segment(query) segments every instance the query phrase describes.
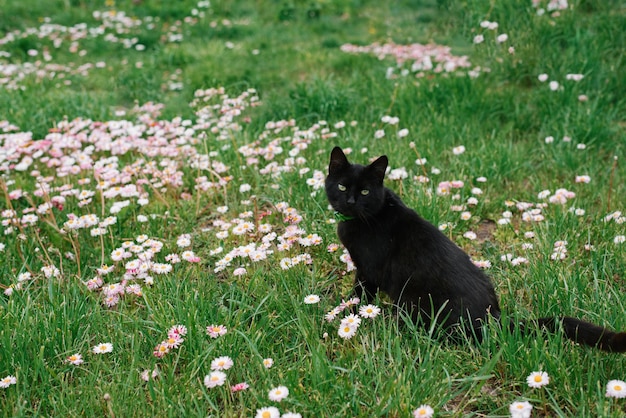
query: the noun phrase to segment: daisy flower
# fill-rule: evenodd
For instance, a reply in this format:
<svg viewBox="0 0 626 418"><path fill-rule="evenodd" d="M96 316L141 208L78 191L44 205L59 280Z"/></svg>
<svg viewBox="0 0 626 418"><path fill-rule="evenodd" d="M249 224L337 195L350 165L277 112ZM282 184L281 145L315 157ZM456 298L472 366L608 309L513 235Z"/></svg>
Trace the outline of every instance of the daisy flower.
<svg viewBox="0 0 626 418"><path fill-rule="evenodd" d="M249 388L249 386L246 382L242 382L235 385L231 386L231 392L233 393L245 390Z"/></svg>
<svg viewBox="0 0 626 418"><path fill-rule="evenodd" d="M168 338L161 343L165 345L169 348L172 349L177 349L184 341L184 340L180 335L176 334L171 334L173 335L168 335Z"/></svg>
<svg viewBox="0 0 626 418"><path fill-rule="evenodd" d="M287 387L283 386L279 386L270 390L268 396L270 400L278 402L282 401L285 398L289 395L289 391Z"/></svg>
<svg viewBox="0 0 626 418"><path fill-rule="evenodd" d="M338 307L335 307L325 315L325 320L326 318L327 322L332 322L339 313L343 310Z"/></svg>
<svg viewBox="0 0 626 418"><path fill-rule="evenodd" d="M349 339L353 337L356 334L357 328L348 324L342 324L338 330L338 334L341 338L345 339Z"/></svg>
<svg viewBox="0 0 626 418"><path fill-rule="evenodd" d="M162 342L157 345L153 351L153 355L158 358L161 358L165 356L170 350L170 348L166 342Z"/></svg>
<svg viewBox="0 0 626 418"><path fill-rule="evenodd" d="M140 261L136 259L133 259L125 264L125 269L128 271L134 271L140 268Z"/></svg>
<svg viewBox="0 0 626 418"><path fill-rule="evenodd" d="M530 418L532 409L532 405L527 401L516 401L511 404L509 408L510 413L512 418Z"/></svg>
<svg viewBox="0 0 626 418"><path fill-rule="evenodd" d="M124 286L119 283L112 283L103 287L102 290L103 293L108 296L111 296L119 294L123 294L124 290Z"/></svg>
<svg viewBox="0 0 626 418"><path fill-rule="evenodd" d="M488 260L472 260L472 261L477 267L482 268L490 268L491 266L491 262Z"/></svg>
<svg viewBox="0 0 626 418"><path fill-rule="evenodd" d="M262 362L265 368L269 369L270 368L273 366L274 362L272 358L264 358Z"/></svg>
<svg viewBox="0 0 626 418"><path fill-rule="evenodd" d="M280 418L280 411L275 407L263 407L265 408L258 409L255 418Z"/></svg>
<svg viewBox="0 0 626 418"><path fill-rule="evenodd" d="M233 276L237 276L236 277L245 275L247 272L247 270L245 268L241 267L237 268L233 271Z"/></svg>
<svg viewBox="0 0 626 418"><path fill-rule="evenodd" d="M95 290L101 287L103 283L103 282L102 278L98 277L96 277L91 279L86 282L85 283L89 290Z"/></svg>
<svg viewBox="0 0 626 418"><path fill-rule="evenodd" d="M532 372L527 378L527 383L529 387L534 388L539 388L548 384L549 382L549 375L545 372L539 371L537 372Z"/></svg>
<svg viewBox="0 0 626 418"><path fill-rule="evenodd" d="M298 413L289 412L282 414L281 418L302 418L302 415Z"/></svg>
<svg viewBox="0 0 626 418"><path fill-rule="evenodd" d="M422 405L413 411L413 416L417 418L429 418L433 416L434 415L434 411L432 407L428 405Z"/></svg>
<svg viewBox="0 0 626 418"><path fill-rule="evenodd" d="M304 299L304 303L307 304L315 304L319 302L320 301L320 297L318 295L312 294L307 296Z"/></svg>
<svg viewBox="0 0 626 418"><path fill-rule="evenodd" d="M212 388L217 386L221 386L225 383L226 379L226 374L220 371L214 371L204 377L204 385L208 388Z"/></svg>
<svg viewBox="0 0 626 418"><path fill-rule="evenodd" d="M11 296L12 295L15 288L16 288L15 284L11 284L7 289L5 289L3 293L7 296Z"/></svg>
<svg viewBox="0 0 626 418"><path fill-rule="evenodd" d="M349 299L346 301L342 301L340 305L341 309L346 309L359 304L360 303L360 299L358 297L354 297L354 298Z"/></svg>
<svg viewBox="0 0 626 418"><path fill-rule="evenodd" d="M187 250L188 251L184 251L181 255L181 258L186 261L191 262L199 262L200 260L201 259L197 256L195 254L193 251Z"/></svg>
<svg viewBox="0 0 626 418"><path fill-rule="evenodd" d="M185 336L187 333L187 328L183 325L173 325L168 331L168 335L169 337L174 336Z"/></svg>
<svg viewBox="0 0 626 418"><path fill-rule="evenodd" d="M473 240L477 239L477 234L472 231L468 231L463 234L463 235L466 239Z"/></svg>
<svg viewBox="0 0 626 418"><path fill-rule="evenodd" d="M453 150L452 149L454 155L459 155L463 154L466 150L464 146L462 145L456 147L454 147Z"/></svg>
<svg viewBox="0 0 626 418"><path fill-rule="evenodd" d="M168 273L172 271L172 265L164 263L153 263L150 267L151 271L152 271L157 274L164 274Z"/></svg>
<svg viewBox="0 0 626 418"><path fill-rule="evenodd" d="M120 261L125 258L127 253L125 249L121 248L120 248L113 250L110 256L113 261ZM105 267L108 268L106 265L101 268L103 271ZM106 274L103 272L98 271L101 273L99 274Z"/></svg>
<svg viewBox="0 0 626 418"><path fill-rule="evenodd" d="M108 353L112 352L114 346L110 343L100 343L92 348L92 352L96 354L101 354Z"/></svg>
<svg viewBox="0 0 626 418"><path fill-rule="evenodd" d="M66 358L65 362L74 365L79 365L83 363L82 355L78 353L71 355L70 356Z"/></svg>
<svg viewBox="0 0 626 418"><path fill-rule="evenodd" d="M6 388L13 384L13 385L16 384L16 380L17 381L15 376L10 375L0 380L0 388Z"/></svg>
<svg viewBox="0 0 626 418"><path fill-rule="evenodd" d="M103 299L103 304L107 306L108 307L116 306L120 299L118 295L114 294L116 295L111 295L105 296L104 301Z"/></svg>
<svg viewBox="0 0 626 418"><path fill-rule="evenodd" d="M287 270L292 267L293 264L290 258L284 258L280 260L279 265L283 270ZM285 246L288 244L284 243L281 245ZM279 250L282 250L281 247L282 246L279 246ZM288 245L286 249L285 247L285 250L288 249Z"/></svg>
<svg viewBox="0 0 626 418"><path fill-rule="evenodd" d="M139 284L133 284L131 285L130 285L125 288L125 292L128 294L133 294L137 296L142 296L142 292L141 287Z"/></svg>
<svg viewBox="0 0 626 418"><path fill-rule="evenodd" d="M189 234L184 234L180 236L179 236L176 243L179 248L183 248L187 247L191 245L191 235Z"/></svg>
<svg viewBox="0 0 626 418"><path fill-rule="evenodd" d="M159 375L159 371L156 367L151 371L147 369L143 371L140 375L141 379L147 382L151 379L150 378L154 379Z"/></svg>
<svg viewBox="0 0 626 418"><path fill-rule="evenodd" d="M380 313L381 309L378 307L374 305L368 304L370 305L365 305L360 307L359 310L359 315L364 318L375 318Z"/></svg>
<svg viewBox="0 0 626 418"><path fill-rule="evenodd" d="M626 382L619 380L612 380L607 383L606 390L606 397L622 398L626 397Z"/></svg>
<svg viewBox="0 0 626 418"><path fill-rule="evenodd" d="M221 325L211 325L207 327L206 331L208 335L212 338L217 338L226 334L227 333L227 329L225 326Z"/></svg>
<svg viewBox="0 0 626 418"><path fill-rule="evenodd" d="M341 320L341 326L345 326L346 325L358 328L361 322L361 318L358 316L354 314L350 314Z"/></svg>
<svg viewBox="0 0 626 418"><path fill-rule="evenodd" d="M215 358L211 363L211 367L210 365L211 370L227 370L232 367L234 363L233 361L230 357L226 356L222 356L222 357Z"/></svg>

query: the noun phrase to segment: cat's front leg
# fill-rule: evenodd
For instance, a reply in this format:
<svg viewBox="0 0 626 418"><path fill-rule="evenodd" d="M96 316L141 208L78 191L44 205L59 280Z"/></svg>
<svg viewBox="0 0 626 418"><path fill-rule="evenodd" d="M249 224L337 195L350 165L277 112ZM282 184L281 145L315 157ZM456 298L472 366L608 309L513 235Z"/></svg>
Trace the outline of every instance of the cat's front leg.
<svg viewBox="0 0 626 418"><path fill-rule="evenodd" d="M373 301L378 290L378 286L376 286L373 282L369 281L357 270L355 277L355 282L354 291L356 295L362 302Z"/></svg>

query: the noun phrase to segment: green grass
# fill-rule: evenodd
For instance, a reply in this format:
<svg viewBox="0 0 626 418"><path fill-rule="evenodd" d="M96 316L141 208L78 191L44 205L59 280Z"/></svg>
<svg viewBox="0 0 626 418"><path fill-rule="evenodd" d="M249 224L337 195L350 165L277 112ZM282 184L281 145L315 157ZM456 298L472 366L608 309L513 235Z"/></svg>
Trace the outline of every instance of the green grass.
<svg viewBox="0 0 626 418"><path fill-rule="evenodd" d="M620 2L573 1L559 16L538 16L530 1L398 1L388 6L369 0L254 2L220 1L204 9L191 2L126 1L104 2L26 0L1 3L0 38L45 24L100 26L95 10L143 19L141 24L78 39L75 53L66 31L58 48L50 37L19 36L0 45L0 66L59 64L54 74L11 76L0 84L0 117L20 128L0 135L2 233L1 289L14 288L12 295L0 297L0 378L15 375L17 384L0 389L1 416L254 416L257 409L271 405L306 416L405 417L422 404L432 405L437 416L508 416L511 402L528 399L534 406L533 416L617 417L626 414L624 401L605 397L606 382L624 378L622 356L572 345L559 334L522 335L490 326L483 344L447 345L395 313L387 297L379 295L380 317L364 320L352 340L337 336L338 319L328 324L323 315L351 295L352 274L328 244L339 243L323 191L306 184L316 170L325 173L330 151L335 144L354 149L350 159L361 162L385 153L392 168L406 167L408 179L386 181L412 207L436 225L449 224L446 233L476 259L487 260L505 316L515 320L554 315L574 315L615 329L626 330L626 245L613 242L626 233L624 219L605 221L607 214L626 210L624 43L625 8ZM102 279L106 285L123 281L125 261L114 261L111 253L125 242L142 243L142 234L163 244L152 260L167 264L166 255L193 249L200 262L180 261L166 275L153 274L153 285L131 276L127 284L141 284L142 296L124 294L113 308L105 306L103 293L86 287L103 263L116 268ZM466 55L481 75L432 73L385 78L387 68L397 66L393 59L341 52L341 44L404 43L451 45L453 55ZM279 237L289 230L280 203L285 201L301 218L302 236L318 234L322 244L306 247L297 243L282 252L275 240L265 261L237 259L220 272L218 261L236 247L263 243L259 224L268 223ZM211 126L198 127L194 91L222 86L230 99L255 88L261 103L233 116L236 130L218 123L219 110L206 117ZM540 222L523 222L517 202L546 203L537 194L563 188L577 194L564 205L547 203ZM70 214L117 218L100 236L91 236L90 227L71 232L62 229ZM203 384L213 358L230 355L234 362L224 386L208 389ZM22 171L26 149L49 135L55 145L64 137L82 140L75 146L36 154ZM183 344L159 359L152 352L176 323L188 328ZM10 220L28 215L51 199L57 204L30 227ZM243 212L251 212L255 231L236 236L233 223ZM525 377L538 369L550 373L550 385L530 390ZM59 164L73 165L66 156L100 165L62 176ZM136 185L141 195L107 197L99 182L110 192L114 186ZM440 181L462 180L465 184L448 196L435 193ZM281 269L281 259L307 253L312 261ZM462 221L456 207L476 196L470 221ZM280 403L268 400L269 389L281 385L291 394ZM566 259L551 260L555 241L568 241ZM150 101L165 105L159 115L132 110ZM227 326L227 335L212 340L204 330L211 324ZM105 34L136 40L145 50L109 41ZM93 345L113 342L112 353L92 354ZM93 192L92 200L81 202L66 190ZM29 137L7 151L17 132L31 132ZM50 188L48 194L36 194L38 174ZM140 373L157 367L159 376L145 383ZM85 363L75 367L64 360L79 352ZM250 388L233 394L228 386L245 381ZM177 238L190 233L191 247L179 248ZM60 274L47 278L40 268L55 265ZM507 254L527 260L518 266L500 258ZM496 32L479 26L482 20L499 22ZM302 303L309 293L320 295L319 305ZM498 225L504 211L512 211L511 225ZM396 126L380 121L385 114L400 118ZM33 279L17 284L20 273L33 272ZM130 204L113 214L113 203L125 200ZM294 123L277 131L271 124L282 120ZM85 76L75 72L83 64L93 64ZM230 222L228 237L220 235L221 223ZM110 149L102 146L110 136L119 141ZM579 175L590 175L590 184L574 182ZM221 106L225 99L217 94L208 103ZM584 74L579 82L566 79L566 74ZM508 41L498 45L495 36L508 33ZM480 235L476 241L463 237L470 230ZM451 150L461 144L467 149L459 156ZM264 368L263 358L273 358L273 368ZM171 34L182 34L181 41L167 42ZM94 121L78 129L77 118ZM190 21L193 8L205 14ZM243 276L232 274L237 267L247 268ZM558 81L560 89L551 91L549 81ZM423 167L414 164L418 157L428 159ZM537 77L544 72L550 79L542 84ZM428 175L426 185L413 178ZM133 132L117 128L132 123ZM480 33L484 43L471 42ZM585 209L579 217L570 208Z"/></svg>

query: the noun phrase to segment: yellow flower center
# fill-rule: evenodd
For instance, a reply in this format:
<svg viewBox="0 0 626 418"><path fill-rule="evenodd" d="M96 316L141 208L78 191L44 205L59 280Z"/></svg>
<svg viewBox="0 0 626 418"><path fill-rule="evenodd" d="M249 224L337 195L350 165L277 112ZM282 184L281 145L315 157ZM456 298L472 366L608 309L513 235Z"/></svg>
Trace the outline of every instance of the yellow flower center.
<svg viewBox="0 0 626 418"><path fill-rule="evenodd" d="M351 329L349 328L351 327L345 327L344 330L344 332L349 333Z"/></svg>
<svg viewBox="0 0 626 418"><path fill-rule="evenodd" d="M621 385L615 385L614 388L614 390L618 391L622 391L622 389L623 389Z"/></svg>
<svg viewBox="0 0 626 418"><path fill-rule="evenodd" d="M524 405L523 404L519 404L515 407L517 407L517 409L524 409Z"/></svg>
<svg viewBox="0 0 626 418"><path fill-rule="evenodd" d="M425 415L427 414L426 410L422 409L421 409L419 410L418 411L418 415Z"/></svg>
<svg viewBox="0 0 626 418"><path fill-rule="evenodd" d="M271 418L271 415L269 411L264 411L262 414L262 418Z"/></svg>
<svg viewBox="0 0 626 418"><path fill-rule="evenodd" d="M542 382L543 379L541 375L537 375L534 377L534 381L538 383Z"/></svg>

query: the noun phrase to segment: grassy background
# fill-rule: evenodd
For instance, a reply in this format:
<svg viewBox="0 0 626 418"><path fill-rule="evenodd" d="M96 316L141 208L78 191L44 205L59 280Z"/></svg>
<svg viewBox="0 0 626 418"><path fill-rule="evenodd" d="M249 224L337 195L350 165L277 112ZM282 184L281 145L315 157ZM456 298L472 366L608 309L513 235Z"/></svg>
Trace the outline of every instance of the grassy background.
<svg viewBox="0 0 626 418"><path fill-rule="evenodd" d="M249 121L224 144L209 133L198 147L229 166L230 184L218 193L194 192L194 178L202 173L177 160L185 184L167 189L163 200L152 193L148 207L133 206L119 215L105 242L80 234L81 277L75 262L63 259L63 278L39 278L9 297L0 297L0 376L17 375L17 385L0 391L3 416L67 416L99 414L113 416L249 416L270 403L306 416L406 416L423 402L432 405L440 416L507 416L509 404L518 399L530 399L540 416L623 416L625 403L604 398L604 386L609 379L623 379L623 357L565 344L560 335L523 336L493 329L483 346L444 346L395 315L387 300L381 297L382 316L362 325L354 339L343 341L322 315L350 294L351 274L342 276L343 262L324 248L337 240L323 192L314 195L305 181L316 170L325 171L329 150L336 144L354 149L353 159L360 161L385 153L393 168L407 167L409 179L387 183L402 194L405 202L435 224L452 223L449 235L475 258L488 259L505 314L517 319L562 314L579 316L618 329L626 329L624 287L626 247L612 243L615 236L625 234L624 224L602 220L611 211L624 210L626 86L624 76L625 15L622 2L573 1L558 17L538 16L530 1L398 1L386 7L375 1L214 1L194 25L184 21L196 4L192 2L126 1L109 2L6 0L0 3L0 36L49 23L70 27L80 23L98 27L93 10L122 12L141 19L152 17L153 28L144 23L119 36L138 39L145 51L106 41L103 36L78 40L78 52L71 52L67 34L58 50L50 39L31 36L4 43L1 64L35 63L47 47L54 63L73 67L104 61L105 68L91 68L87 76L68 74L65 79L27 76L17 90L0 87L0 116L40 139L64 119L120 120L115 112L151 101L165 105L161 119L195 118L189 103L197 89L223 86L231 97L254 87L264 104L244 111ZM303 216L302 228L323 238L323 246L308 248L314 264L282 271L275 261L250 265L244 277L212 273L218 258L208 252L221 244L228 251L240 243L233 237L221 243L209 227L219 205L229 204L229 219L250 208L238 187L250 183L262 208L285 200ZM176 236L190 232L200 263L175 266L173 272L144 287L144 297L109 308L83 285L101 264L101 256L143 233L164 242L169 251L176 251ZM468 54L473 65L489 69L476 78L445 74L384 78L394 60L340 52L342 43L363 45L391 40L398 44L433 42L450 46L456 55ZM282 136L265 128L267 122L293 118L302 130L327 120L337 139L315 138L302 154L311 172L301 175L296 171L270 179L244 160L237 149L267 135L271 140ZM28 266L37 272L41 266L41 249L32 228L22 242L14 234L3 236L5 262L0 265L0 284L9 287ZM576 198L565 205L544 208L545 222L523 224L515 211L513 226L494 227L509 201L538 202L537 193L563 187L576 192ZM207 390L201 383L213 357L230 355L236 364L228 373L229 385L246 380L252 388L234 395L225 387ZM190 330L182 347L159 360L150 354L173 324L185 324ZM474 185L484 190L470 222L462 222L450 206L464 202ZM439 180L465 180L459 202L432 192ZM63 253L75 250L51 228L41 225L37 236ZM10 169L3 178L13 188L35 189L33 177ZM539 368L551 374L549 387L530 391L524 378ZM409 142L427 159L431 185L424 186L411 178L422 173ZM268 401L266 392L282 383L292 392L280 405ZM561 263L550 260L553 243L568 240L568 258ZM66 213L101 213L99 198L85 208L68 201ZM203 329L214 322L227 325L228 335L210 340ZM114 353L95 357L90 347L106 340L115 344ZM527 257L529 264L515 267L499 259L506 252ZM63 359L79 351L87 361L80 367L63 364ZM139 374L159 364L160 377L145 384ZM554 92L536 78L545 72L563 88ZM462 238L466 230L483 231L487 239L474 241ZM525 231L534 231L533 250L521 250ZM303 305L302 299L311 292L322 296L320 305ZM500 23L495 34L478 26L483 19ZM181 42L165 42L162 36L173 31L184 35ZM138 214L155 214L158 220L143 224L136 222ZM399 117L398 127L381 123L384 114ZM33 205L22 198L11 203L19 212ZM131 152L121 157L122 166L142 157ZM590 175L591 184L574 184L575 175ZM566 80L568 73L585 74L580 83ZM581 218L567 211L572 205L587 211ZM59 178L54 184L75 184L78 177ZM272 356L276 365L266 370L260 360ZM493 42L500 32L510 36L504 45ZM468 150L459 157L451 151L460 144ZM471 44L478 33L486 35L484 44ZM349 123L345 129L332 129L339 120ZM45 174L53 174L42 162L35 165ZM373 139L377 129L385 129L385 138ZM402 127L411 132L406 138L396 137ZM192 200L181 199L181 193L192 193ZM583 250L591 242L596 251Z"/></svg>

